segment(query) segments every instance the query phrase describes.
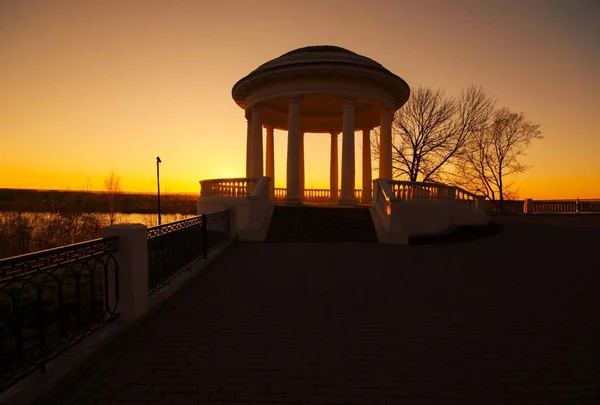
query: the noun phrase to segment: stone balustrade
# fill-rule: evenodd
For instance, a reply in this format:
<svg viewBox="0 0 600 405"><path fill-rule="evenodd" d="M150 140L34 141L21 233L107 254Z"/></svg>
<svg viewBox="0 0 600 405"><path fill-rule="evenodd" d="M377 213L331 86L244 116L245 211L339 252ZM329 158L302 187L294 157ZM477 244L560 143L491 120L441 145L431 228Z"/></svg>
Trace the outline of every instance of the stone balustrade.
<svg viewBox="0 0 600 405"><path fill-rule="evenodd" d="M204 180L200 182L201 186L201 196L208 196L234 199L245 198L251 195L258 179L250 178L230 178L228 179L216 179Z"/></svg>
<svg viewBox="0 0 600 405"><path fill-rule="evenodd" d="M331 191L328 189L304 189L303 201L311 202L326 201L331 201ZM273 198L276 200L284 200L287 195L287 188L274 188L274 193ZM362 202L362 189L354 189L354 197L358 202ZM337 200L340 198L341 192L341 188L338 192Z"/></svg>

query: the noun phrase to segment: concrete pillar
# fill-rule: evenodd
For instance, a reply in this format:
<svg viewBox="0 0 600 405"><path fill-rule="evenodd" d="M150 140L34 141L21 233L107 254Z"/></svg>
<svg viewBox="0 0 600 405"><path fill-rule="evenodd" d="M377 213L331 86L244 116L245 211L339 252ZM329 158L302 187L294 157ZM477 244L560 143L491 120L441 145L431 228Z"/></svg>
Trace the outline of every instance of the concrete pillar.
<svg viewBox="0 0 600 405"><path fill-rule="evenodd" d="M300 135L299 126L299 98L295 98L289 99L288 126L287 168L286 184L287 190L286 204L301 204L302 201L300 193L300 182L299 167L300 169L299 156L300 153L299 148L300 144L299 139Z"/></svg>
<svg viewBox="0 0 600 405"><path fill-rule="evenodd" d="M252 165L251 170L253 178L259 178L263 176L263 140L261 114L259 106L256 105L252 107Z"/></svg>
<svg viewBox="0 0 600 405"><path fill-rule="evenodd" d="M487 204L485 196L477 196L476 199L476 207L477 211L481 212L482 214L486 214L487 212Z"/></svg>
<svg viewBox="0 0 600 405"><path fill-rule="evenodd" d="M353 99L348 99L344 101L343 120L342 158L342 184L340 204L355 204L356 201L354 197L355 181L355 156L354 133L354 121L355 103Z"/></svg>
<svg viewBox="0 0 600 405"><path fill-rule="evenodd" d="M331 132L331 139L330 162L330 201L338 201L339 197L338 172L338 141L337 143L338 133L336 132Z"/></svg>
<svg viewBox="0 0 600 405"><path fill-rule="evenodd" d="M532 214L533 212L533 200L531 199L525 199L524 202L523 212L526 214Z"/></svg>
<svg viewBox="0 0 600 405"><path fill-rule="evenodd" d="M247 127L247 143L246 166L246 178L250 178L252 175L252 124L251 111L246 111Z"/></svg>
<svg viewBox="0 0 600 405"><path fill-rule="evenodd" d="M274 174L274 126L266 126L267 133L266 144L266 176L271 178L269 189L269 194L271 198L274 196L274 181L275 183Z"/></svg>
<svg viewBox="0 0 600 405"><path fill-rule="evenodd" d="M102 234L104 238L118 236L117 252L113 255L118 264L118 279L119 295L117 309L124 321L135 320L148 311L148 262L147 239L147 228L141 224L115 224L103 229ZM114 298L114 293L109 295ZM110 288L112 283L108 283Z"/></svg>
<svg viewBox="0 0 600 405"><path fill-rule="evenodd" d="M305 165L304 142L304 133L300 131L299 138L299 178L300 196L304 201L305 179Z"/></svg>
<svg viewBox="0 0 600 405"><path fill-rule="evenodd" d="M391 108L386 108L381 111L380 118L380 151L379 174L379 178L392 180L392 139L391 130L393 114Z"/></svg>
<svg viewBox="0 0 600 405"><path fill-rule="evenodd" d="M370 145L370 139L371 129L364 129L362 143L363 147L362 156L362 198L361 203L370 203L371 199L372 189L371 150Z"/></svg>

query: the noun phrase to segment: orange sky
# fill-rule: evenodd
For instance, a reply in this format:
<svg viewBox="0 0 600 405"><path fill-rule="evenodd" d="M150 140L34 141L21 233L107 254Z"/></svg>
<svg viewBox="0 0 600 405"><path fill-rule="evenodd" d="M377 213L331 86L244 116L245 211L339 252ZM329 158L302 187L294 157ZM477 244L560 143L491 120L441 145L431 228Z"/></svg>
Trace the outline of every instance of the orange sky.
<svg viewBox="0 0 600 405"><path fill-rule="evenodd" d="M535 166L516 181L522 198L600 198L600 29L595 20L600 13L600 1L507 1L388 1L316 0L291 1L117 0L0 0L0 188L83 189L89 182L94 190L103 189L103 179L113 169L120 175L123 189L130 191L153 191L156 183L155 158L161 156L161 185L164 192L197 191L199 179L245 176L246 124L242 110L231 99L232 84L261 64L297 47L319 44L338 45L378 61L415 88L421 85L441 88L453 95L470 84L479 84L502 104L540 124L545 140L533 143L524 162ZM306 134L306 187L328 188L329 137L325 135ZM276 184L285 186L286 135L276 130ZM357 132L357 162L360 157L360 137ZM357 165L357 187L362 176Z"/></svg>

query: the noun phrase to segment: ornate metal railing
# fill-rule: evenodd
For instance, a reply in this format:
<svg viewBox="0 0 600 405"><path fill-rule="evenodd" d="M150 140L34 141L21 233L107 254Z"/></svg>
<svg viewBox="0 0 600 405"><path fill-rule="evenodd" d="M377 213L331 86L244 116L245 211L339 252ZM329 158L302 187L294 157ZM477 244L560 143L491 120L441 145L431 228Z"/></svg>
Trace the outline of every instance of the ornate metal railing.
<svg viewBox="0 0 600 405"><path fill-rule="evenodd" d="M180 274L188 269L198 261L207 257L208 253L225 242L230 238L230 216L229 209L212 213L206 214L154 227L148 228L148 271L149 295L153 294L165 285L169 283Z"/></svg>
<svg viewBox="0 0 600 405"><path fill-rule="evenodd" d="M45 372L46 363L82 339L118 316L116 312L118 300L118 264L114 257L117 247L117 237L100 239L0 260L0 392L37 369Z"/></svg>

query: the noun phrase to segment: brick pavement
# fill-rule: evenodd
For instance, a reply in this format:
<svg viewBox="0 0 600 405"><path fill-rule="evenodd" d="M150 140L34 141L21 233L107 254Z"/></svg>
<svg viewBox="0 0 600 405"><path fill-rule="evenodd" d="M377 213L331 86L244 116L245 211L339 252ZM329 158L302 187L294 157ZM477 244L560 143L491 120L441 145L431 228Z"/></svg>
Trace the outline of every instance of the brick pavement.
<svg viewBox="0 0 600 405"><path fill-rule="evenodd" d="M507 216L500 221L506 226L501 234L476 241L452 244L396 247L365 243L275 243L235 245L198 279L137 331L133 343L98 370L75 383L72 398L59 400L70 404L301 404L413 404L600 403L600 262L598 258L600 226L571 226L569 221L527 220Z"/></svg>

